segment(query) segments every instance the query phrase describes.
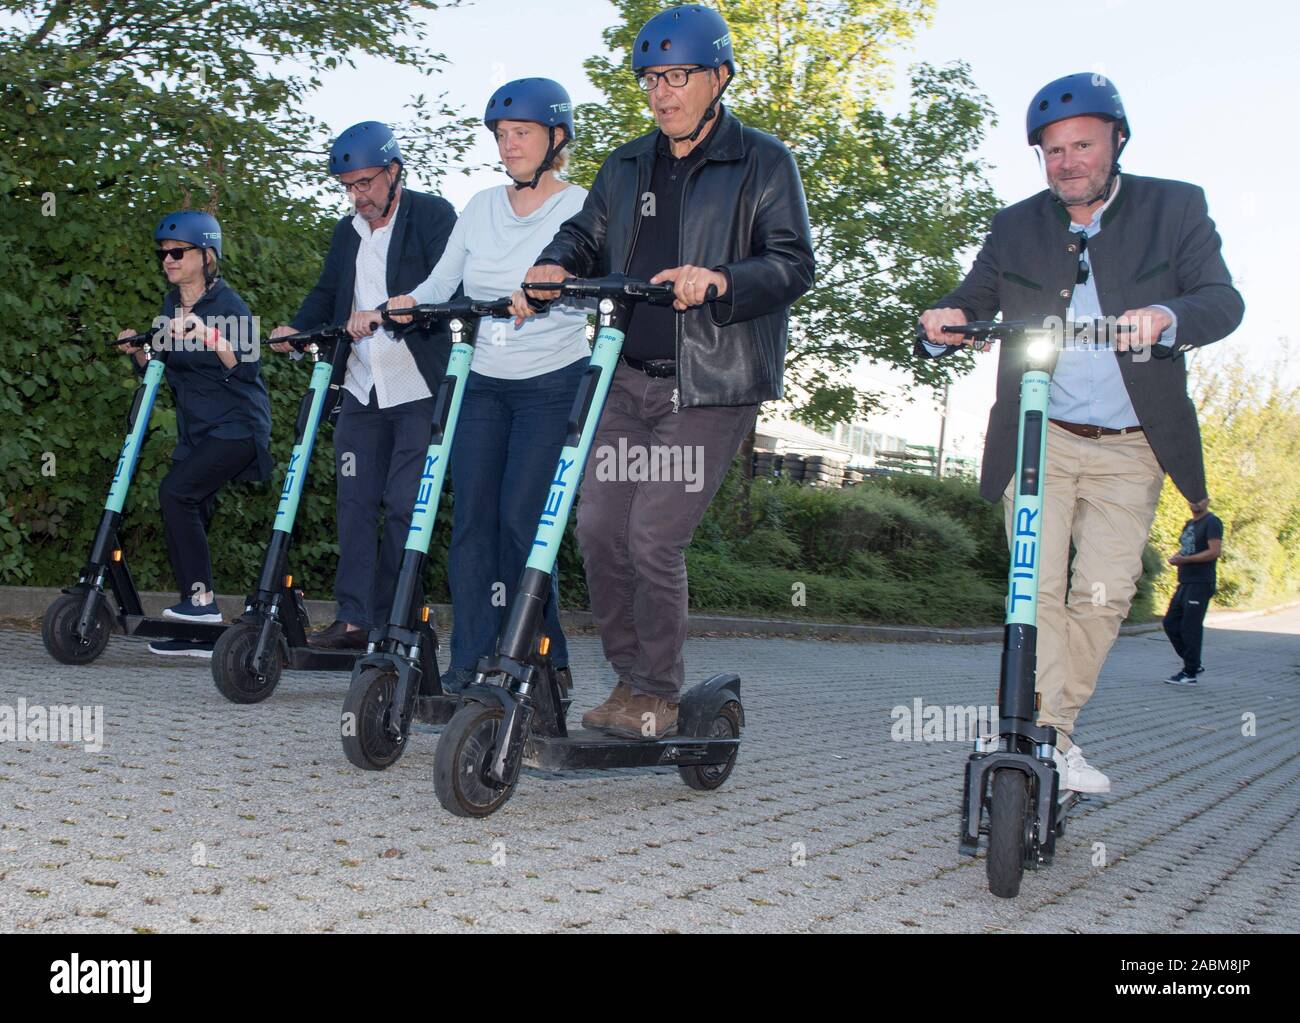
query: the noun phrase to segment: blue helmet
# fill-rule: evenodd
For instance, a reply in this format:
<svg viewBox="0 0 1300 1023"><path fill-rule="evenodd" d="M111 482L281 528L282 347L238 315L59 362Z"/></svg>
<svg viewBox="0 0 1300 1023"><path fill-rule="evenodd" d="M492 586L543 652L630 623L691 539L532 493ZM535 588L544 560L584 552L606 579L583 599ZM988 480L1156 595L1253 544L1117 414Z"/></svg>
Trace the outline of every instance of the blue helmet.
<svg viewBox="0 0 1300 1023"><path fill-rule="evenodd" d="M197 210L182 210L168 213L162 218L154 232L155 243L165 239L181 241L206 249L213 249L220 260L222 256L222 232L218 221L210 214Z"/></svg>
<svg viewBox="0 0 1300 1023"><path fill-rule="evenodd" d="M1072 117L1088 115L1097 116L1118 123L1126 141L1132 136L1120 96L1114 85L1103 75L1085 72L1070 75L1056 80L1041 88L1029 105L1026 122L1028 142L1030 146L1039 145L1042 132L1048 125Z"/></svg>
<svg viewBox="0 0 1300 1023"><path fill-rule="evenodd" d="M534 77L515 80L507 83L496 90L488 101L483 120L489 131L494 132L498 121L507 119L540 123L546 127L564 126L567 142L572 141L575 134L573 106L566 90L558 83L550 79Z"/></svg>
<svg viewBox="0 0 1300 1023"><path fill-rule="evenodd" d="M400 148L394 134L387 125L376 121L365 121L352 126L339 135L332 145L329 154L329 173L336 176L349 171L374 167L383 168L392 162L402 163Z"/></svg>
<svg viewBox="0 0 1300 1023"><path fill-rule="evenodd" d="M735 68L730 29L724 19L716 10L699 4L691 4L667 9L652 17L640 30L633 45L632 66L634 73L639 73L650 67L664 65L696 65L715 69L725 64L733 75Z"/></svg>

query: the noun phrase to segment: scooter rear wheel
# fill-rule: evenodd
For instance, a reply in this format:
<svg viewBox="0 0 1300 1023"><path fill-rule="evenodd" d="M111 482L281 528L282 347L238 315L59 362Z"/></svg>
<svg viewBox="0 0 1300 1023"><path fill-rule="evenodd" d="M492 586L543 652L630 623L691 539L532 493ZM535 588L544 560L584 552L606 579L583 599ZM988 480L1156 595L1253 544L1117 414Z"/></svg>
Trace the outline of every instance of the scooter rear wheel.
<svg viewBox="0 0 1300 1023"><path fill-rule="evenodd" d="M739 748L733 750L725 764L697 766L684 766L677 768L683 780L690 788L697 790L712 790L721 786L728 778L734 766ZM723 705L701 737L710 738L737 738L740 734L740 714L735 700Z"/></svg>
<svg viewBox="0 0 1300 1023"><path fill-rule="evenodd" d="M341 737L345 756L355 766L364 770L383 770L398 762L409 743L406 734L395 739L388 729L390 717L396 710L394 705L397 677L394 672L372 667L353 675L351 685L343 706L341 721Z"/></svg>
<svg viewBox="0 0 1300 1023"><path fill-rule="evenodd" d="M1028 777L1022 772L1013 768L994 771L989 811L990 821L987 873L990 893L1001 898L1013 898L1018 895L1025 865L1028 803Z"/></svg>
<svg viewBox="0 0 1300 1023"><path fill-rule="evenodd" d="M493 813L508 801L515 789L517 778L512 778L508 785L500 785L488 778L488 769L496 751L497 739L504 715L502 708L471 701L462 705L440 736L435 755L434 789L442 806L456 816L481 818Z"/></svg>
<svg viewBox="0 0 1300 1023"><path fill-rule="evenodd" d="M233 624L223 632L214 645L211 669L215 685L224 697L237 704L249 704L261 702L271 696L280 681L283 667L281 651L277 642L270 657L265 674L259 675L251 665L261 629L258 624L244 621Z"/></svg>
<svg viewBox="0 0 1300 1023"><path fill-rule="evenodd" d="M84 641L77 635L76 630L84 600L84 596L66 594L59 597L47 608L42 621L42 640L49 654L60 663L78 665L89 663L99 657L107 646L112 629L111 617L107 607L101 602L90 636Z"/></svg>

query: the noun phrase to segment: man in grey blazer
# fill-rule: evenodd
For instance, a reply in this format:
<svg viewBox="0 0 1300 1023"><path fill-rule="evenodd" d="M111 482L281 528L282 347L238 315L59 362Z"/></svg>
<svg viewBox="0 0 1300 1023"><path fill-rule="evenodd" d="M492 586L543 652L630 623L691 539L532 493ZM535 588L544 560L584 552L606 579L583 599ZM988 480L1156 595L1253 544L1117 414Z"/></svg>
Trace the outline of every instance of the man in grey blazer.
<svg viewBox="0 0 1300 1023"><path fill-rule="evenodd" d="M1109 792L1109 778L1087 763L1072 736L1075 718L1095 689L1098 673L1129 610L1165 472L1193 505L1208 501L1196 411L1187 394L1185 351L1220 340L1238 326L1245 310L1220 253L1220 242L1201 189L1188 183L1120 174L1119 157L1131 133L1118 92L1104 77L1083 73L1052 81L1033 98L1027 116L1028 143L1040 147L1049 188L998 213L966 279L920 317L926 340L916 342L917 355L938 359L961 348L941 327L995 317L1052 324L1106 317L1133 329L1116 340L1115 349L1065 341L1055 360L1050 395L1038 631L1037 689L1040 696L1039 722L1058 730L1057 761L1064 787L1086 792ZM990 414L982 463L981 494L990 501L1001 499L1010 515L1024 346L1008 343L1000 353L996 400ZM1069 569L1071 540L1076 553Z"/></svg>

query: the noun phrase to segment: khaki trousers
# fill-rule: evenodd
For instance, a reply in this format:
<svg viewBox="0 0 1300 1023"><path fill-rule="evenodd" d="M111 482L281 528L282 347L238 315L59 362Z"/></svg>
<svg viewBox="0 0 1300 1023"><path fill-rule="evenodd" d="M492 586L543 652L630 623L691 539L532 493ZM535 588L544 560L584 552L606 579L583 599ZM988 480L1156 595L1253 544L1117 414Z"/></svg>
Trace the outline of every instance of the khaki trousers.
<svg viewBox="0 0 1300 1023"><path fill-rule="evenodd" d="M1049 423L1048 431L1040 567L1037 645L1037 691L1040 697L1038 724L1057 728L1059 749L1069 750L1075 718L1094 692L1099 672L1128 612L1142 568L1141 559L1163 483L1163 471L1142 432L1088 439ZM1009 543L1015 482L1014 477L1003 496ZM1071 541L1076 551L1072 566L1069 561Z"/></svg>

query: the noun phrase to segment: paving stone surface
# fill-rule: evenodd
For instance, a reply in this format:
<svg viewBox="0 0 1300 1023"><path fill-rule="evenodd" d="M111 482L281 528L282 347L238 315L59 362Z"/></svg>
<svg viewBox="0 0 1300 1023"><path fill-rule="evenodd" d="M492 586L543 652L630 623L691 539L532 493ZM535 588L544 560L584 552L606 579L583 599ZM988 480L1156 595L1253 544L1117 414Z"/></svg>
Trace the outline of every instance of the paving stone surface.
<svg viewBox="0 0 1300 1023"><path fill-rule="evenodd" d="M270 701L237 707L218 695L205 662L153 657L142 642L116 637L100 660L83 668L57 664L32 632L0 631L0 707L102 706L103 744L16 738L0 743L0 930L64 932L179 931L773 931L1300 932L1300 608L1209 629L1205 657L1211 668L1196 691L1160 684L1178 665L1161 634L1120 638L1075 734L1091 762L1111 776L1113 788L1072 815L1051 868L1027 874L1019 898L1005 901L987 894L983 860L960 856L955 839L966 741L896 741L898 707L995 704L998 648L770 639L691 639L686 652L691 678L733 669L741 674L748 725L733 777L715 793L693 792L670 770L549 775L527 770L512 801L486 821L456 819L440 809L433 791L434 732L420 732L405 757L386 772L360 772L344 760L337 733L346 675L289 672ZM574 637L575 714L602 700L606 689L595 638Z"/></svg>

